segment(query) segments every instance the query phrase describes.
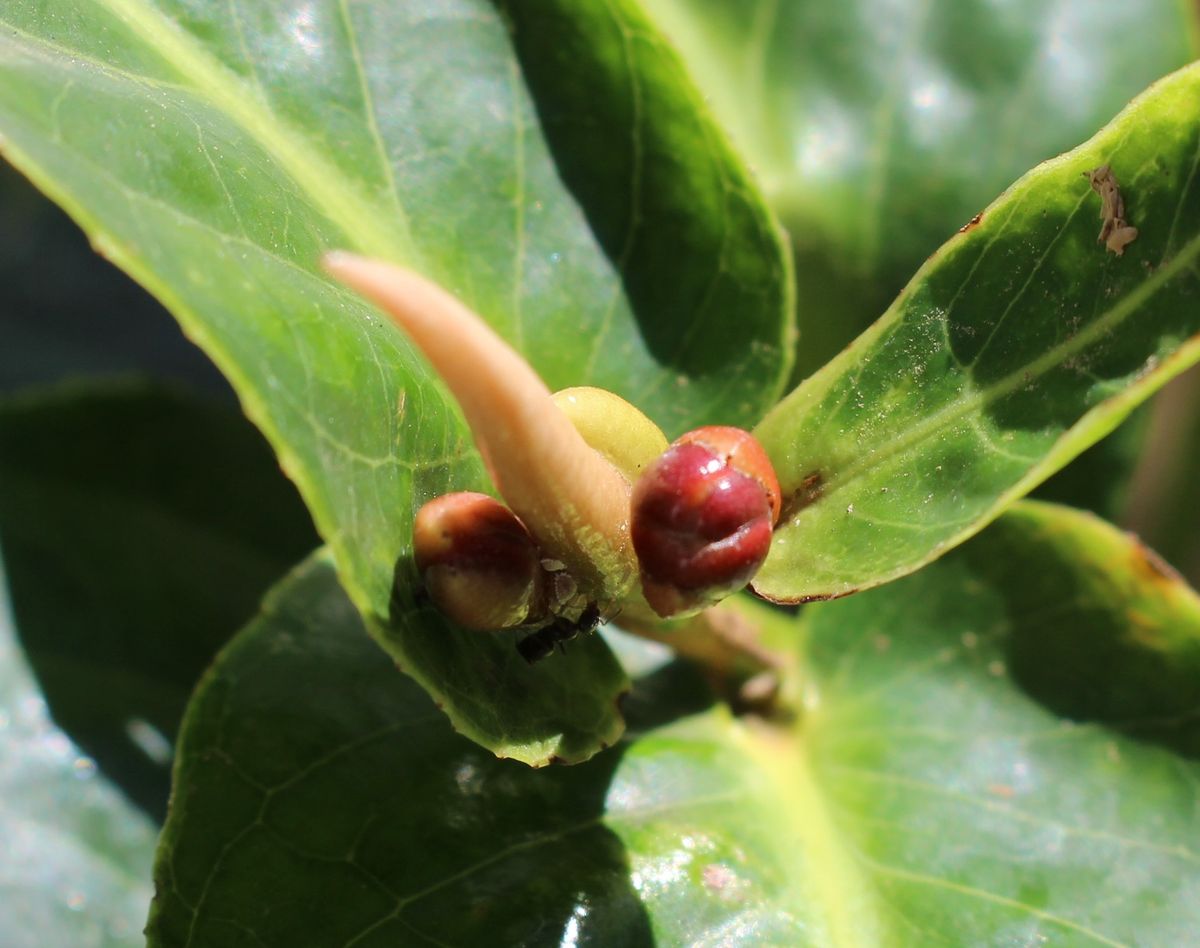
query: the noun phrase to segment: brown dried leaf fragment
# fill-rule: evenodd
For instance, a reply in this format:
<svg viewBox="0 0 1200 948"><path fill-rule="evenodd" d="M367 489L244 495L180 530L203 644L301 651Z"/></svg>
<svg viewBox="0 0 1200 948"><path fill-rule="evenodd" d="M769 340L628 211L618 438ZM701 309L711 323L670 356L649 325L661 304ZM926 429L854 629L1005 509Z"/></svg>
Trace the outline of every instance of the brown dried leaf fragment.
<svg viewBox="0 0 1200 948"><path fill-rule="evenodd" d="M1138 237L1138 229L1129 225L1125 218L1125 207L1118 183L1109 165L1105 164L1089 172L1083 174L1088 177L1091 188L1099 194L1102 202L1101 211L1102 226L1097 241L1105 243L1107 250L1119 256L1123 255L1125 247Z"/></svg>

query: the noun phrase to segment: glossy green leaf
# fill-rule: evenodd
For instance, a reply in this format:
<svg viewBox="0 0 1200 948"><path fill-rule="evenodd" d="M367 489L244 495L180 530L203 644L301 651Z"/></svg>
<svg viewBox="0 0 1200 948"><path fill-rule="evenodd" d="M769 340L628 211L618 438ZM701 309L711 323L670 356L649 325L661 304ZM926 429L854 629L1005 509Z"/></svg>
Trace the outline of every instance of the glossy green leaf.
<svg viewBox="0 0 1200 948"><path fill-rule="evenodd" d="M1165 743L1191 759L1200 758L1200 728L1193 720L1200 703L1200 598L1169 565L1132 535L1122 533L1093 515L1050 504L1026 501L1018 504L964 551L977 574L1004 591L1007 621L1021 632L1011 638L1007 659L1009 670L1019 684L1046 706L1069 718L1105 722L1143 740Z"/></svg>
<svg viewBox="0 0 1200 948"><path fill-rule="evenodd" d="M171 746L192 688L222 644L254 614L265 590L319 544L307 513L259 434L237 412L156 384L107 382L75 385L0 402L0 537L20 638L56 721L130 797L160 821L166 812Z"/></svg>
<svg viewBox="0 0 1200 948"><path fill-rule="evenodd" d="M927 256L1022 172L1084 140L1149 83L1200 55L1199 18L1190 0L1007 0L933 0L900 4L889 0L645 0L647 7L681 49L719 117L752 162L766 192L788 226L796 249L800 337L797 365L799 378L818 369L884 310Z"/></svg>
<svg viewBox="0 0 1200 948"><path fill-rule="evenodd" d="M326 563L314 560L278 589L263 615L225 651L189 710L179 760L174 808L160 844L150 946L388 946L398 944L649 945L1184 944L1200 924L1197 786L1200 764L1177 751L1199 734L1195 714L1159 720L1154 735L1136 727L1146 711L1194 708L1200 671L1200 604L1192 591L1129 563L1147 562L1135 543L1087 516L1044 505L1024 508L960 552L899 583L792 617L758 607L753 612L779 647L794 649L805 696L795 727L770 727L708 707L691 676L673 664L640 678L629 703L630 732L617 748L577 767L533 771L489 756L454 734L415 687L396 688L386 660L367 647ZM1054 662L1060 716L1031 697L1042 658ZM1161 694L1140 705L1126 697L1154 689ZM1092 660L1088 649L1104 650L1114 661ZM1156 744L1122 734L1125 726Z"/></svg>
<svg viewBox="0 0 1200 948"><path fill-rule="evenodd" d="M1028 173L983 213L979 222L949 242L923 267L885 316L843 353L784 400L755 430L775 462L785 494L785 515L755 589L774 600L836 597L908 573L963 539L1111 429L1141 400L1200 357L1196 269L1200 240L1200 68L1193 65L1157 83L1087 144ZM1083 173L1110 162L1124 194L1129 218L1141 232L1119 258L1097 243L1101 203Z"/></svg>
<svg viewBox="0 0 1200 948"><path fill-rule="evenodd" d="M620 729L611 705L623 682L601 646L578 652L578 672L611 687L577 690L567 662L530 672L512 668L512 638L468 637L413 610L409 548L411 513L433 494L486 486L481 464L445 391L393 327L318 270L319 254L336 246L410 264L452 288L527 354L552 387L599 383L644 406L670 431L713 420L749 422L776 399L787 373L788 269L782 238L739 162L701 109L678 61L629 1L550 4L555 43L538 40L520 8L486 2L238 2L234 7L169 0L59 0L5 5L0 15L0 136L5 154L81 223L98 248L161 298L231 380L249 417L265 431L333 550L348 591L385 647L444 705L459 728L498 752L540 762L552 754L586 756ZM549 83L565 54L570 55L571 81ZM563 689L577 694L574 713L557 703ZM578 183L592 165L608 175Z"/></svg>
<svg viewBox="0 0 1200 948"><path fill-rule="evenodd" d="M302 567L264 603L263 613L225 650L190 707L181 739L171 813L161 838L149 935L151 945L223 945L257 939L259 944L364 945L404 943L422 926L440 942L461 943L455 928L487 934L490 944L515 944L557 915L562 921L574 909L569 890L600 877L622 917L608 928L622 932L626 913L635 921L645 916L624 875L623 847L596 819L603 807L603 784L594 785L594 774L610 772L621 754L603 754L585 764L535 771L515 761L501 760L457 735L417 686L396 675L390 662L362 633L361 621L340 589L328 559L316 558ZM391 917L398 890L415 892L481 858L488 913L469 908L453 884L423 906L437 921ZM504 858L490 871L488 855L508 849L531 876L528 888L513 883ZM551 855L538 850L542 827L568 830ZM571 642L566 658L583 644Z"/></svg>
<svg viewBox="0 0 1200 948"><path fill-rule="evenodd" d="M112 785L89 758L50 719L46 705L20 651L10 616L3 575L0 571L0 837L4 856L0 861L0 943L7 948L43 948L60 945L117 948L138 943L147 899L151 896L150 873L157 827Z"/></svg>

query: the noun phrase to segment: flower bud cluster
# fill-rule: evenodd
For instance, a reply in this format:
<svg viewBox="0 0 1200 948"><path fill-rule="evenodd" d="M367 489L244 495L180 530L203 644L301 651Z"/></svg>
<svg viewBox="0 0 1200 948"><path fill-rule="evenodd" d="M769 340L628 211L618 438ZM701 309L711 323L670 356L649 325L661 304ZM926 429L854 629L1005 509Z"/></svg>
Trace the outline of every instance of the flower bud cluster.
<svg viewBox="0 0 1200 948"><path fill-rule="evenodd" d="M643 413L615 394L594 388L568 389L553 396L527 362L462 302L415 272L339 252L324 258L326 270L380 305L417 345L457 399L503 503L484 494L457 492L433 499L419 510L414 521L413 552L428 597L451 621L473 630L535 629L519 646L531 662L628 605L672 619L697 613L746 585L764 561L780 509L780 488L766 453L749 433L730 427L702 427L668 445L665 436Z"/></svg>
<svg viewBox="0 0 1200 948"><path fill-rule="evenodd" d="M712 426L685 434L650 461L625 464L626 471L639 471L631 487L630 532L639 565L643 598L663 618L690 616L746 586L765 559L780 508L780 487L766 453L750 434L737 428ZM441 496L421 507L414 524L414 552L429 597L445 615L466 628L488 631L542 625L540 630L521 641L521 652L532 662L546 656L557 644L595 626L602 611L600 605L576 594L576 585L561 563L544 557L530 533L513 512L487 495L463 492ZM578 395L574 399L599 397L611 410L613 396Z"/></svg>

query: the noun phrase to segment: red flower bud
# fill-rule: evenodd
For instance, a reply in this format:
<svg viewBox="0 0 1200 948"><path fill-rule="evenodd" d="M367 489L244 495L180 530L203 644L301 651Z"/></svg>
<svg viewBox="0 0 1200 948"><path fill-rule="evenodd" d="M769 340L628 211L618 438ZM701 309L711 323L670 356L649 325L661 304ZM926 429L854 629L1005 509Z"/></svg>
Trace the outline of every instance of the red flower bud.
<svg viewBox="0 0 1200 948"><path fill-rule="evenodd" d="M632 498L631 536L641 567L643 592L651 607L662 617L682 616L705 609L746 585L765 560L780 507L780 489L771 464L761 446L744 430L726 427L707 427L685 434L645 470L635 486Z"/></svg>
<svg viewBox="0 0 1200 948"><path fill-rule="evenodd" d="M772 526L778 521L781 508L781 489L772 464L761 444L748 431L730 426L707 426L686 433L676 440L675 444L694 443L706 447L733 469L758 481L767 496L771 511Z"/></svg>
<svg viewBox="0 0 1200 948"><path fill-rule="evenodd" d="M470 492L455 492L431 500L419 509L412 528L415 561L429 596L440 611L457 624L473 630L490 631L514 627L539 617L543 609L542 576L539 551L523 524L509 509L488 495Z"/></svg>

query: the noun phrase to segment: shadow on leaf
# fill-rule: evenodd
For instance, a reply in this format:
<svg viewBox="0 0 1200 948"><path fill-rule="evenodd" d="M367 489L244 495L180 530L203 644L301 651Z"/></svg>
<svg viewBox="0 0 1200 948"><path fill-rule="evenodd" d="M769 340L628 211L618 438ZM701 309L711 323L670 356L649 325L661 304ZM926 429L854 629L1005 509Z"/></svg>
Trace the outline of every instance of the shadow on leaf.
<svg viewBox="0 0 1200 948"><path fill-rule="evenodd" d="M403 944L423 935L452 944L558 944L573 931L581 943L639 945L652 943L648 917L632 884L629 859L619 838L603 824L609 786L628 742L579 765L535 770L515 761L501 760L456 733L419 687L401 674L367 635L326 559L316 558L297 570L267 601L262 617L243 631L219 659L190 706L182 737L173 806L161 842L156 873L158 894L149 927L151 945L174 945L191 929L193 946L226 944L239 932L252 932L263 945ZM669 707L675 716L703 707L710 699L695 675L672 664L643 679L625 707L635 728L653 727Z"/></svg>
<svg viewBox="0 0 1200 948"><path fill-rule="evenodd" d="M1192 759L1200 758L1200 600L1175 572L1136 540L1092 516L1056 505L1023 503L966 546L965 553L975 570L1001 592L1012 634L1007 639L1007 663L1017 684L1055 714L1080 722L1097 722L1138 740L1161 745Z"/></svg>
<svg viewBox="0 0 1200 948"><path fill-rule="evenodd" d="M7 401L0 411L0 536L18 633L55 719L136 804L157 820L164 818L169 789L171 746L191 690L221 645L255 612L264 590L318 543L308 515L260 436L239 414L160 385L112 381L76 385Z"/></svg>

